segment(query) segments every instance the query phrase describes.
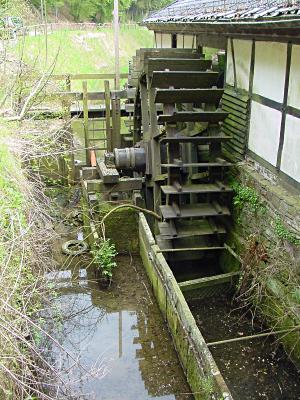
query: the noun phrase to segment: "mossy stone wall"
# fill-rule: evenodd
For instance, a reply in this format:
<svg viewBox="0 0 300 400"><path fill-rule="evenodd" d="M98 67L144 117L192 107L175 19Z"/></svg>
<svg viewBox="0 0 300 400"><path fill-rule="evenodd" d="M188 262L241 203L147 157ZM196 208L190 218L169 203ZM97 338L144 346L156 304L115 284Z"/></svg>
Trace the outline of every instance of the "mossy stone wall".
<svg viewBox="0 0 300 400"><path fill-rule="evenodd" d="M231 171L233 182L233 187L237 188L233 209L233 224L230 228L229 243L242 258L249 242L253 238L263 245L266 250L266 260L259 267L265 280L265 295L260 297L258 306L263 316L269 325L277 330L284 329L300 324L300 293L299 289L300 251L300 195L291 188L286 188L265 178L250 165L245 163L238 166ZM300 365L300 331L298 330L290 334L284 335L281 340L287 352L295 363Z"/></svg>

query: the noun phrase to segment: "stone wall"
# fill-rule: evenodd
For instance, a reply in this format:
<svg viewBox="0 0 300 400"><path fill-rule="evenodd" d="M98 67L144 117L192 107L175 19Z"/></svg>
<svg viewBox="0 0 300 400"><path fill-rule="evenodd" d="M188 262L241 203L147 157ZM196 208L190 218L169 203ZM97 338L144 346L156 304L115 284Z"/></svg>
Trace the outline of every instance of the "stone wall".
<svg viewBox="0 0 300 400"><path fill-rule="evenodd" d="M257 292L261 290L256 297L258 309L271 327L277 330L289 328L300 324L300 196L293 188L283 187L268 174L261 170L257 170L257 166L248 161L239 165L232 169L230 178L235 191L233 211L233 225L230 230L229 244L245 259L249 250L249 243L253 241L264 250L265 256L257 266L250 266L253 270L250 285L257 284ZM300 333L299 329L292 333L281 338L287 352L296 363L300 365ZM244 270L248 265L243 265Z"/></svg>

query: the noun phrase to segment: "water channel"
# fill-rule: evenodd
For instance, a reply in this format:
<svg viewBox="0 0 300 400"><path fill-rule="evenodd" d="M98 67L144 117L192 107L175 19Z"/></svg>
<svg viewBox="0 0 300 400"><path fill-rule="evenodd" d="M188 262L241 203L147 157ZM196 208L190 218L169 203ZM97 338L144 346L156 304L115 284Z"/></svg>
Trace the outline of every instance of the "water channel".
<svg viewBox="0 0 300 400"><path fill-rule="evenodd" d="M150 399L175 400L184 400L193 399L188 386L166 325L163 320L139 257L119 256L113 283L109 289L102 289L96 281L94 271L89 259L76 257L72 261L61 254L61 245L64 241L81 236L80 228L71 230L61 223L59 229L60 237L56 242L54 248L59 270L50 273L47 277L59 294L54 298L51 309L59 316L59 323L49 324L47 329L63 347L68 350L68 355L55 346L48 347L48 356L62 371L64 381L69 382L68 398L80 399L123 400ZM71 353L84 368L72 368L74 360L69 354ZM63 389L61 393L62 399L64 394Z"/></svg>

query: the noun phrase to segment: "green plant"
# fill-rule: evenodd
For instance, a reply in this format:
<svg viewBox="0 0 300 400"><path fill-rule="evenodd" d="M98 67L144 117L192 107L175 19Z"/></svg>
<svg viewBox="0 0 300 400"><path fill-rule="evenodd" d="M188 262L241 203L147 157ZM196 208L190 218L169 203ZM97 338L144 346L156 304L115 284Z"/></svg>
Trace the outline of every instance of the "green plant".
<svg viewBox="0 0 300 400"><path fill-rule="evenodd" d="M275 231L278 237L283 240L286 240L292 244L297 245L295 246L300 246L300 239L292 232L285 227L282 222L279 216L277 216L275 220Z"/></svg>
<svg viewBox="0 0 300 400"><path fill-rule="evenodd" d="M93 261L101 272L104 277L111 279L113 275L113 271L117 265L115 258L118 254L116 250L115 245L110 239L101 239L100 243L97 243L92 250L93 257Z"/></svg>
<svg viewBox="0 0 300 400"><path fill-rule="evenodd" d="M209 377L205 377L201 378L200 384L201 388L201 393L203 396L203 400L209 400L211 399L213 394L214 394L214 384L213 379L210 375Z"/></svg>
<svg viewBox="0 0 300 400"><path fill-rule="evenodd" d="M253 212L257 212L259 209L263 209L260 199L259 194L253 189L247 186L240 184L234 181L231 185L234 191L234 195L233 202L234 206L239 210L240 210L247 204Z"/></svg>

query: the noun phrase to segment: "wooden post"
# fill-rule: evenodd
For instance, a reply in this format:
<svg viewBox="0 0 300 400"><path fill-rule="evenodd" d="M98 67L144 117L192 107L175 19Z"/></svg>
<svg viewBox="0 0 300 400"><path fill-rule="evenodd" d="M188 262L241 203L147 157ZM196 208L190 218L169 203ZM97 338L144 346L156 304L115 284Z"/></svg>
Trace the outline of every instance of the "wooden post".
<svg viewBox="0 0 300 400"><path fill-rule="evenodd" d="M66 88L67 92L71 92L71 82L70 75L67 75L66 80Z"/></svg>
<svg viewBox="0 0 300 400"><path fill-rule="evenodd" d="M112 138L111 121L111 109L110 111L111 106L110 93L110 85L108 80L106 80L105 82L104 80L105 98L106 118L106 147L109 152L112 152L113 148Z"/></svg>
<svg viewBox="0 0 300 400"><path fill-rule="evenodd" d="M121 146L121 119L120 120L121 115L120 110L120 99L115 98L111 100L112 106L112 147L115 148L120 148Z"/></svg>
<svg viewBox="0 0 300 400"><path fill-rule="evenodd" d="M89 152L88 147L89 149L89 129L88 122L89 124L88 111L88 105L87 86L87 81L83 81L82 83L83 89L83 107L84 127L84 135L86 154L86 165L90 166L90 161Z"/></svg>
<svg viewBox="0 0 300 400"><path fill-rule="evenodd" d="M115 83L115 90L119 90L120 88L120 70L119 49L119 0L114 0L114 32L115 52L115 72L116 76Z"/></svg>

